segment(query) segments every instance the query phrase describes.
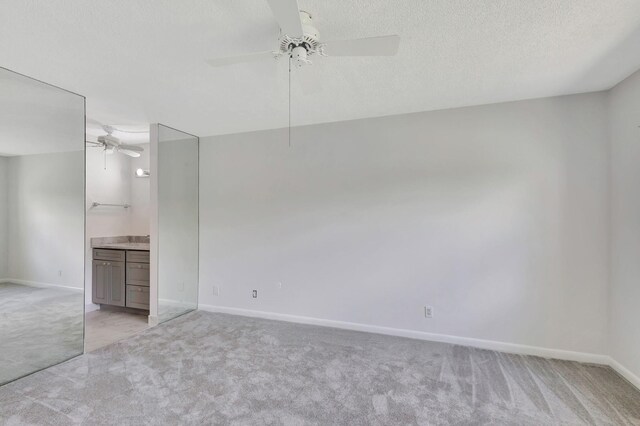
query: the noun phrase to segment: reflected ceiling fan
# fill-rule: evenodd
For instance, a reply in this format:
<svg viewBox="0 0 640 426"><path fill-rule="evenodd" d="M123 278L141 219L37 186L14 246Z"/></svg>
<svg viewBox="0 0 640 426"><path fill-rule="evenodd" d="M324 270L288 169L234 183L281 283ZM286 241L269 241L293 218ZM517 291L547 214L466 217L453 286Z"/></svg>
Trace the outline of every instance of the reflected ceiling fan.
<svg viewBox="0 0 640 426"><path fill-rule="evenodd" d="M233 64L258 61L263 59L288 57L293 64L299 67L311 64L310 57L315 55L320 56L392 56L397 53L400 39L399 35L393 35L356 39L321 42L318 30L314 26L311 14L299 9L297 0L266 0L270 7L281 29L278 50L252 53L235 56L212 59L207 61L210 66L219 67Z"/></svg>
<svg viewBox="0 0 640 426"><path fill-rule="evenodd" d="M123 154L135 158L139 157L144 150L144 148L135 145L123 144L120 139L112 135L114 131L126 133L142 133L142 132L123 130L107 125L103 125L93 120L87 120L99 125L106 133L106 135L97 136L97 141L85 141L93 147L102 148L106 154L111 154L115 152Z"/></svg>

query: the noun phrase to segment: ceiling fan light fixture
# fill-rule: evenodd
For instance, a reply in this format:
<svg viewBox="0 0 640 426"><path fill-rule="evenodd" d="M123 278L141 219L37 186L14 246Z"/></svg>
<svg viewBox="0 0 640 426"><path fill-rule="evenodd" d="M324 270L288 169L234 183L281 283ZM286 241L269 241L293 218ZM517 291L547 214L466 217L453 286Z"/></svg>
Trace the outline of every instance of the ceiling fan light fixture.
<svg viewBox="0 0 640 426"><path fill-rule="evenodd" d="M301 67L307 64L310 64L311 62L307 57L307 49L303 46L297 46L292 49L291 54L291 58L293 62L296 66Z"/></svg>

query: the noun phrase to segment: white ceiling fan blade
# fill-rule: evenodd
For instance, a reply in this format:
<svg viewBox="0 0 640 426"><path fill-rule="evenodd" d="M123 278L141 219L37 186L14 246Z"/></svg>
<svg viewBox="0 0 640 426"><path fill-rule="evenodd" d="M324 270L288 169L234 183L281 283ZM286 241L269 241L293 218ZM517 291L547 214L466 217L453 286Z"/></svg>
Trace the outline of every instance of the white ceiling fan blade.
<svg viewBox="0 0 640 426"><path fill-rule="evenodd" d="M293 38L298 38L304 35L302 24L300 17L300 12L297 0L267 0L276 20L278 23L283 33Z"/></svg>
<svg viewBox="0 0 640 426"><path fill-rule="evenodd" d="M260 52L242 55L227 57L218 58L207 60L208 64L214 67L218 67L235 64L242 63L253 62L262 60L267 59L274 59L274 53L271 51L263 51L265 52Z"/></svg>
<svg viewBox="0 0 640 426"><path fill-rule="evenodd" d="M120 144L118 147L120 150L125 149L130 151L139 152L143 152L144 150L144 148L139 146L133 145L124 144Z"/></svg>
<svg viewBox="0 0 640 426"><path fill-rule="evenodd" d="M134 151L124 148L118 148L118 152L131 157L136 158L137 158L141 156L140 152L136 151Z"/></svg>
<svg viewBox="0 0 640 426"><path fill-rule="evenodd" d="M142 126L122 125L114 125L112 126L111 126L116 133L138 134L148 134L149 132L148 126L144 130L140 128ZM136 129L132 129L132 127L139 127ZM127 127L129 128L124 128Z"/></svg>
<svg viewBox="0 0 640 426"><path fill-rule="evenodd" d="M117 147L117 151L121 153L135 158L140 157L142 151L143 153L144 149L144 148L138 146L122 144Z"/></svg>
<svg viewBox="0 0 640 426"><path fill-rule="evenodd" d="M388 36L383 36L348 40L332 41L324 43L324 52L329 56L392 56L396 54L398 50L400 39L399 35L392 35Z"/></svg>
<svg viewBox="0 0 640 426"><path fill-rule="evenodd" d="M87 134L91 135L96 137L105 134L104 126L99 122L89 117L86 117L86 128Z"/></svg>
<svg viewBox="0 0 640 426"><path fill-rule="evenodd" d="M103 124L96 120L92 118L88 117L86 117L86 123L94 125L96 127L103 128Z"/></svg>

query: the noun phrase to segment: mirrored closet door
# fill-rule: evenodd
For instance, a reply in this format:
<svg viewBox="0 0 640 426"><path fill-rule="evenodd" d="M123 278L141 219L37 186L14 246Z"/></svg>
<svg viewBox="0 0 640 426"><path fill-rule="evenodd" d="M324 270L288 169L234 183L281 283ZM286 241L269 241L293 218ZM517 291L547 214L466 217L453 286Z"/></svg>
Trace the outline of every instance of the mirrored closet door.
<svg viewBox="0 0 640 426"><path fill-rule="evenodd" d="M151 294L151 315L156 317L158 323L166 321L196 309L198 304L199 242L199 137L159 124L151 125L151 150L152 174L151 178L152 204L155 210L152 219L151 252L153 268L151 275L152 291L157 287L157 294Z"/></svg>
<svg viewBox="0 0 640 426"><path fill-rule="evenodd" d="M83 353L84 308L84 236L85 214L84 188L85 170L84 150L85 128L85 101L84 97L7 70L0 67L0 385Z"/></svg>

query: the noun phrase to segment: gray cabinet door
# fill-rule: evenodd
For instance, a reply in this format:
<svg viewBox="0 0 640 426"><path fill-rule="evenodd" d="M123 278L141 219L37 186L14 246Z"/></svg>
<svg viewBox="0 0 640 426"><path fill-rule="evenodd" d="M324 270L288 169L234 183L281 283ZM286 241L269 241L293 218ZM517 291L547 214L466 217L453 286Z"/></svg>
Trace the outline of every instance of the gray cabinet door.
<svg viewBox="0 0 640 426"><path fill-rule="evenodd" d="M92 268L92 302L96 304L104 304L108 303L109 285L110 278L108 262L104 261L94 260Z"/></svg>
<svg viewBox="0 0 640 426"><path fill-rule="evenodd" d="M109 291L107 304L118 306L125 306L126 291L125 290L125 262L107 262L109 266Z"/></svg>

